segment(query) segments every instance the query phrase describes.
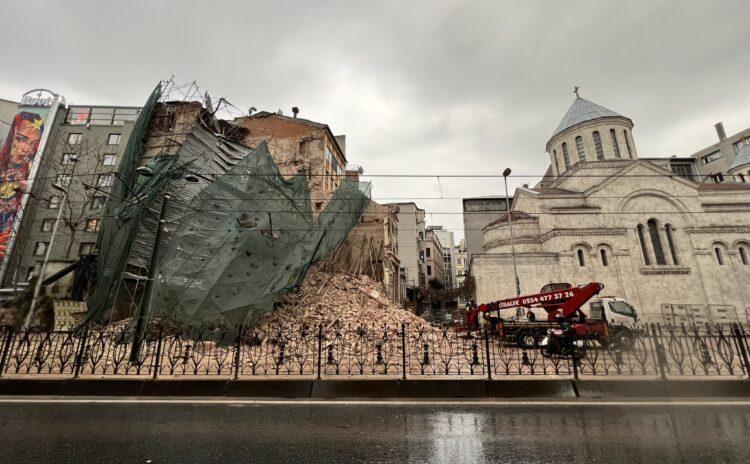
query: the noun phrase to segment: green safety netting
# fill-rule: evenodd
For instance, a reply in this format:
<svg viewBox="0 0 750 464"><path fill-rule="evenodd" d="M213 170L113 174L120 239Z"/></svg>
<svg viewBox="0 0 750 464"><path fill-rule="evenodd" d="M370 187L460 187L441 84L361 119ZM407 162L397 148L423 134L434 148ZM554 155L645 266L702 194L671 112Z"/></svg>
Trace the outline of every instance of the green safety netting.
<svg viewBox="0 0 750 464"><path fill-rule="evenodd" d="M89 300L86 321L104 322L113 306L116 289L127 262L132 243L146 209L166 184L167 172L174 166L175 156L157 156L150 164L151 169L158 174L151 177L138 176L135 172L140 163L144 148L143 142L149 127L151 116L161 94L161 88L158 84L147 101L134 125L119 166L116 180L106 202L96 247L98 251L97 262L96 288Z"/></svg>
<svg viewBox="0 0 750 464"><path fill-rule="evenodd" d="M344 180L321 213L314 219L307 176L303 173L286 180L280 174L266 144L262 143L254 151L200 192L191 203L190 212L181 221L161 262L152 300L152 316L166 319L183 326L212 325L226 326L249 325L271 310L275 299L301 283L310 265L323 258L341 244L369 202L370 184Z"/></svg>

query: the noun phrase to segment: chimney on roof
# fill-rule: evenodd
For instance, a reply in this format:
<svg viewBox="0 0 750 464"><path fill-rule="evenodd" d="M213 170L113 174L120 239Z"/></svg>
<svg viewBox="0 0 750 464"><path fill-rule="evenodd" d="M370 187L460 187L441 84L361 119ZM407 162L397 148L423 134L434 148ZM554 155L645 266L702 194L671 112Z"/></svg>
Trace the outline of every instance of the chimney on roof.
<svg viewBox="0 0 750 464"><path fill-rule="evenodd" d="M299 112L299 108L295 106L296 107L292 107L292 111L294 119L295 118L297 118Z"/></svg>
<svg viewBox="0 0 750 464"><path fill-rule="evenodd" d="M718 122L715 126L716 131L719 138L719 141L722 141L726 139L726 135L724 127L722 122Z"/></svg>

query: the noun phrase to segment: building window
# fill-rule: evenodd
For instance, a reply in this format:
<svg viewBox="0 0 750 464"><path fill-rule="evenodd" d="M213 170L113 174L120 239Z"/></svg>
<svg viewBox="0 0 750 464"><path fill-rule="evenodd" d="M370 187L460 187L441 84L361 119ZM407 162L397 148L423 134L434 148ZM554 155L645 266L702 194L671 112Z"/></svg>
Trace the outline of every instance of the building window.
<svg viewBox="0 0 750 464"><path fill-rule="evenodd" d="M44 256L50 243L46 242L36 242L34 249L34 253L33 251L34 256Z"/></svg>
<svg viewBox="0 0 750 464"><path fill-rule="evenodd" d="M100 219L90 219L86 221L85 230L87 232L98 232L100 228Z"/></svg>
<svg viewBox="0 0 750 464"><path fill-rule="evenodd" d="M714 248L715 254L717 261L718 264L720 265L724 265L724 261L722 251L719 246L715 247Z"/></svg>
<svg viewBox="0 0 750 464"><path fill-rule="evenodd" d="M431 257L431 251L430 247L427 247L426 250L426 256L427 258Z"/></svg>
<svg viewBox="0 0 750 464"><path fill-rule="evenodd" d="M600 251L602 266L608 266L608 260L607 253L605 249L601 249Z"/></svg>
<svg viewBox="0 0 750 464"><path fill-rule="evenodd" d="M432 275L432 267L429 265L427 265L427 275L430 276Z"/></svg>
<svg viewBox="0 0 750 464"><path fill-rule="evenodd" d="M632 153L630 142L627 131L623 129L623 133L626 144L627 153L629 158L633 158Z"/></svg>
<svg viewBox="0 0 750 464"><path fill-rule="evenodd" d="M565 142L562 144L563 156L566 169L570 169L570 161L567 146Z"/></svg>
<svg viewBox="0 0 750 464"><path fill-rule="evenodd" d="M97 187L108 187L112 186L114 178L114 174L101 174L97 176L97 180L96 183Z"/></svg>
<svg viewBox="0 0 750 464"><path fill-rule="evenodd" d="M585 151L583 143L582 138L581 136L577 136L575 139L579 161L585 161L586 159Z"/></svg>
<svg viewBox="0 0 750 464"><path fill-rule="evenodd" d="M422 240L424 239L424 234L423 232L419 232L419 239Z"/></svg>
<svg viewBox="0 0 750 464"><path fill-rule="evenodd" d="M116 159L116 155L114 154L104 154L102 161L102 165L107 166L114 166L115 164Z"/></svg>
<svg viewBox="0 0 750 464"><path fill-rule="evenodd" d="M44 232L50 232L53 230L56 220L57 219L51 218L46 218L48 219L43 219L41 227L41 231Z"/></svg>
<svg viewBox="0 0 750 464"><path fill-rule="evenodd" d="M616 158L621 158L618 142L616 138L616 134L614 129L610 129L610 132L611 138L614 154Z"/></svg>
<svg viewBox="0 0 750 464"><path fill-rule="evenodd" d="M707 155L702 158L701 159L703 163L704 164L708 164L722 157L722 153L721 151L717 151Z"/></svg>
<svg viewBox="0 0 750 464"><path fill-rule="evenodd" d="M690 180L694 180L694 174L693 167L692 163L680 162L676 162L670 161L670 168L672 172L679 176Z"/></svg>
<svg viewBox="0 0 750 464"><path fill-rule="evenodd" d="M72 179L71 175L63 174L56 176L56 178L55 183L61 187L66 188L70 186L71 180Z"/></svg>
<svg viewBox="0 0 750 464"><path fill-rule="evenodd" d="M721 173L718 173L711 175L712 180L716 183L722 183L724 180L723 176Z"/></svg>
<svg viewBox="0 0 750 464"><path fill-rule="evenodd" d="M652 245L654 251L655 259L657 265L665 265L666 263L665 255L662 246L661 239L659 233L657 222L655 219L650 219L647 223L649 233Z"/></svg>
<svg viewBox="0 0 750 464"><path fill-rule="evenodd" d="M77 161L78 157L79 156L75 153L63 153L62 158L61 164L65 165L69 165L73 164Z"/></svg>
<svg viewBox="0 0 750 464"><path fill-rule="evenodd" d="M49 201L49 205L47 206L51 209L55 209L59 208L60 204L60 200L61 200L59 196L50 196Z"/></svg>
<svg viewBox="0 0 750 464"><path fill-rule="evenodd" d="M585 260L584 253L582 249L578 249L577 251L577 255L580 268L585 266Z"/></svg>
<svg viewBox="0 0 750 464"><path fill-rule="evenodd" d="M742 245L741 244L738 248L739 253L742 265L748 265L750 262L748 258L748 252L746 247Z"/></svg>
<svg viewBox="0 0 750 464"><path fill-rule="evenodd" d="M103 196L96 195L98 196L93 196L91 199L91 203L90 205L91 209L98 209L104 206L106 200L107 199Z"/></svg>
<svg viewBox="0 0 750 464"><path fill-rule="evenodd" d="M679 261L676 248L676 244L674 234L675 228L670 224L665 224L665 230L669 248L672 259L674 265L679 265Z"/></svg>
<svg viewBox="0 0 750 464"><path fill-rule="evenodd" d="M121 138L121 134L117 134L113 133L114 134L109 134L107 141L107 145L119 145L120 143Z"/></svg>
<svg viewBox="0 0 750 464"><path fill-rule="evenodd" d="M650 265L651 263L650 257L647 249L644 234L644 228L642 224L638 224L637 229L637 233L642 252L643 257L645 265Z"/></svg>
<svg viewBox="0 0 750 464"><path fill-rule="evenodd" d="M82 138L82 134L80 133L69 133L67 143L70 145L77 145L81 143Z"/></svg>
<svg viewBox="0 0 750 464"><path fill-rule="evenodd" d="M600 134L597 130L593 132L593 137L595 148L596 156L597 160L604 160L604 154L600 136Z"/></svg>
<svg viewBox="0 0 750 464"><path fill-rule="evenodd" d="M93 253L95 245L95 243L91 242L84 242L79 245L79 255L84 255Z"/></svg>

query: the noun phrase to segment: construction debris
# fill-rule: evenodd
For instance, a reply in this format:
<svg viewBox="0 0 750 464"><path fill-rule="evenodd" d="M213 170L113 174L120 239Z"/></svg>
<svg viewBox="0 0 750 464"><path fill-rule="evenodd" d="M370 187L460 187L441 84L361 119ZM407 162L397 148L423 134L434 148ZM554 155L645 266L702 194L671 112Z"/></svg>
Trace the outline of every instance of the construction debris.
<svg viewBox="0 0 750 464"><path fill-rule="evenodd" d="M314 266L309 272L298 292L292 292L282 297L277 308L259 322L259 329L273 325L292 324L312 327L322 324L325 329L335 324L343 326L354 326L362 324L381 324L396 326L402 323L408 324L412 327L430 327L428 322L391 301L382 282L375 281L366 275L357 275L344 272L325 272L321 266Z"/></svg>

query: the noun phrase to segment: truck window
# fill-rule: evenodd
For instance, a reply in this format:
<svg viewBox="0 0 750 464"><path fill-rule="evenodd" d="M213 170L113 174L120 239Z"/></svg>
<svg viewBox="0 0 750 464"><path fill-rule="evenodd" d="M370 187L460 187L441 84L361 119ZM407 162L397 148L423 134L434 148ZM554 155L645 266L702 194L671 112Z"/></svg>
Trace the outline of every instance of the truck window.
<svg viewBox="0 0 750 464"><path fill-rule="evenodd" d="M636 313L634 308L628 303L623 301L610 301L609 304L612 311L618 314L630 317L636 317Z"/></svg>
<svg viewBox="0 0 750 464"><path fill-rule="evenodd" d="M591 319L599 320L604 319L604 309L603 305L601 301L590 302L590 312L589 314Z"/></svg>

